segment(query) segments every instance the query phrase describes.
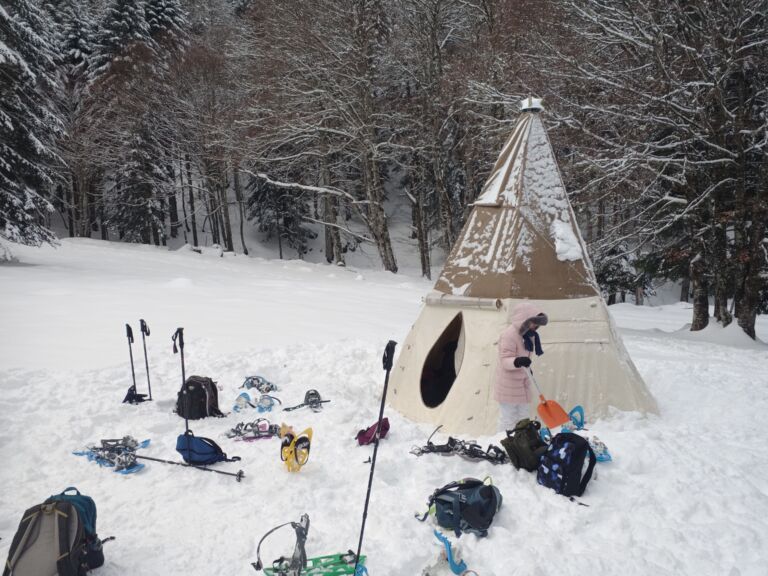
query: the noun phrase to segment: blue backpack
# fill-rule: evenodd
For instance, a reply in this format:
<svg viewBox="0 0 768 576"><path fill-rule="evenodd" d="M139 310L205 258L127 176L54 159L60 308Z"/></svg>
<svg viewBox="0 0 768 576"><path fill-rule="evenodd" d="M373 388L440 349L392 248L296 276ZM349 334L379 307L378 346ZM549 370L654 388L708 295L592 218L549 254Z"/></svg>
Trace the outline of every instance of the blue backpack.
<svg viewBox="0 0 768 576"><path fill-rule="evenodd" d="M219 462L229 462L240 461L239 457L228 458L226 454L214 441L208 438L194 436L190 429L183 434L179 435L177 439L176 449L181 455L185 462L194 465L207 465Z"/></svg>
<svg viewBox="0 0 768 576"><path fill-rule="evenodd" d="M582 495L591 477L596 461L596 456L586 439L576 434L567 432L555 435L546 451L541 457L537 474L537 482L543 486L553 489L556 493L570 497Z"/></svg>

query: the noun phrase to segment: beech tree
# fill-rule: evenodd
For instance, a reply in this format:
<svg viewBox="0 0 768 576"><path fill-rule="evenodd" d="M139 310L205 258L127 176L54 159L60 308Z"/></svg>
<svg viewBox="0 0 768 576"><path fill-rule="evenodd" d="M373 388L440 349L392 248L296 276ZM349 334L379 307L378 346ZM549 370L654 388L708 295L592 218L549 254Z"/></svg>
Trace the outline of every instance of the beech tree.
<svg viewBox="0 0 768 576"><path fill-rule="evenodd" d="M554 96L566 123L581 136L572 142L585 187L604 197L601 213L611 215L601 242L607 249L625 241L628 249L637 253L661 251L685 256L694 294L693 331L708 325L708 296L714 291L717 317L726 325L730 320L726 298L735 297L736 316L743 330L754 338L754 323L765 264L766 196L764 164L766 136L766 50L768 43L765 22L768 5L765 0L693 2L680 0L671 3L652 0L628 3L603 0L573 0L565 3L570 15L568 28L579 40L571 53L545 39L548 55L539 60L562 85L584 86L585 99L572 97L566 89Z"/></svg>

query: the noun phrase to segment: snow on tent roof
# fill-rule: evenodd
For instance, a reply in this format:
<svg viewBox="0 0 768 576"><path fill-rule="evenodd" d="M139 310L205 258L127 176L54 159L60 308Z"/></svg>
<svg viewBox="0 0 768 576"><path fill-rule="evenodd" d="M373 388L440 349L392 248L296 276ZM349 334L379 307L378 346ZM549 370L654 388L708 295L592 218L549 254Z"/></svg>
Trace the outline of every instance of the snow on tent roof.
<svg viewBox="0 0 768 576"><path fill-rule="evenodd" d="M540 99L525 99L524 110L511 135L505 144L488 180L447 260L434 289L447 294L487 298L525 298L554 299L588 297L599 293L550 143L538 112L541 108Z"/></svg>

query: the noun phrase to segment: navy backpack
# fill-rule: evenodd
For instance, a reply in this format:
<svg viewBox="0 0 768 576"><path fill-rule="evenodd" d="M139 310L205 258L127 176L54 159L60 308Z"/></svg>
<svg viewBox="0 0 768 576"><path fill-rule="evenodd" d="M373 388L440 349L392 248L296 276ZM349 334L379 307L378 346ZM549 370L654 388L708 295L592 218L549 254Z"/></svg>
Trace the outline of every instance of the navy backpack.
<svg viewBox="0 0 768 576"><path fill-rule="evenodd" d="M571 497L582 495L591 477L596 461L596 456L586 439L576 434L567 432L555 435L546 451L541 457L537 474L537 482L546 487L553 489L556 493Z"/></svg>
<svg viewBox="0 0 768 576"><path fill-rule="evenodd" d="M240 461L239 457L228 458L226 454L213 440L203 437L196 437L190 429L177 437L176 451L180 453L185 462L194 465L207 465L219 462L229 462Z"/></svg>

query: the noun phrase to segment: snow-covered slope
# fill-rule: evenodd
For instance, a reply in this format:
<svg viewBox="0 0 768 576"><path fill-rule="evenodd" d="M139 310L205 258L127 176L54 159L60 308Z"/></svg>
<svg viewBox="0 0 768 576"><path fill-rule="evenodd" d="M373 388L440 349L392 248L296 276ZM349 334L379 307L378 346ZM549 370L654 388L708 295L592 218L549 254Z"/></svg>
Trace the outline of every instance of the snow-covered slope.
<svg viewBox="0 0 768 576"><path fill-rule="evenodd" d="M308 513L312 521L306 550L313 556L357 546L372 448L356 446L355 433L375 420L384 378L380 357L387 339L403 340L431 283L416 278L312 264L198 254L84 240L66 240L59 249L13 248L21 264L0 266L0 463L0 557L4 559L23 510L70 485L96 498L99 534L118 538L105 546L107 562L96 575L252 575L257 542L269 528ZM534 475L452 457L410 455L411 446L423 444L431 431L387 410L393 430L380 447L364 544L370 575L419 575L440 551L429 526L413 519L434 489L456 478L492 476L505 500L487 539L460 538L464 559L479 575L581 575L585 574L763 576L768 538L768 448L761 431L768 409L768 351L762 343L745 342L737 331L715 327L695 336L680 330L691 319L687 306L637 307L622 304L611 308L629 351L660 405L660 416L620 413L587 426L612 450L614 463L601 464L583 499L590 507L578 506L536 484ZM181 380L179 357L172 354L170 337L177 326L185 327L187 374L209 375L219 382L221 407L228 412L246 375L261 374L280 386L277 395L287 406L301 401L307 388L315 388L331 402L321 411L272 412L271 420L315 429L310 461L298 475L285 472L276 439L243 444L224 438L224 432L255 412L193 422L195 434L211 437L243 462L217 465L222 470L247 472L241 485L225 476L151 462L132 477L115 474L70 453L86 444L128 434L153 441L143 454L178 461L174 443L185 423L171 411ZM132 407L120 403L131 380L124 324L130 321L138 338L133 350L140 392L146 387L138 319L146 319L152 331L148 344L154 402ZM285 529L261 547L268 561L292 550L292 535ZM768 322L760 317L758 335L768 341ZM483 445L500 440L499 436L476 439Z"/></svg>

